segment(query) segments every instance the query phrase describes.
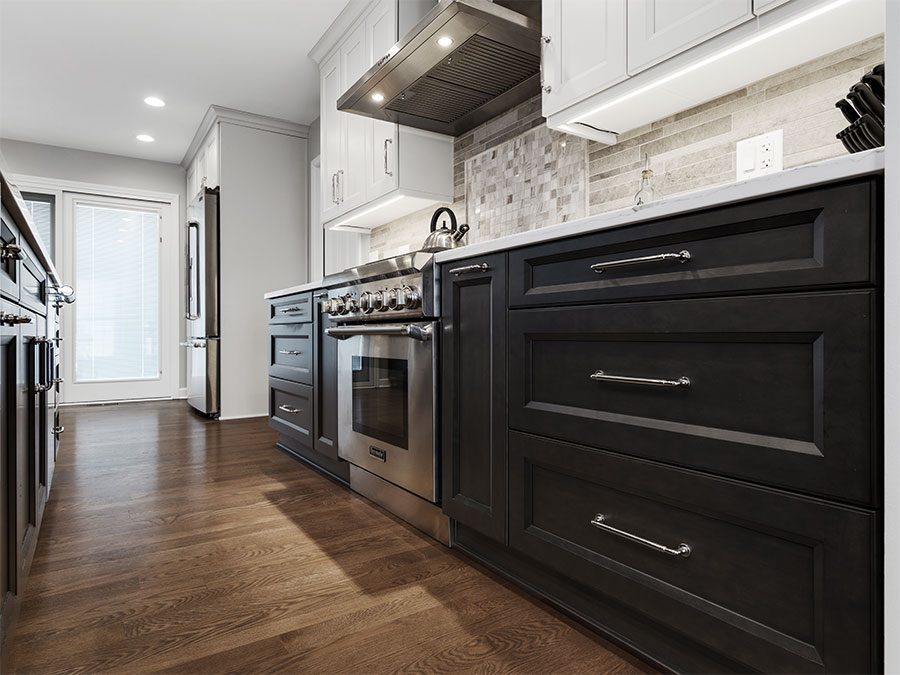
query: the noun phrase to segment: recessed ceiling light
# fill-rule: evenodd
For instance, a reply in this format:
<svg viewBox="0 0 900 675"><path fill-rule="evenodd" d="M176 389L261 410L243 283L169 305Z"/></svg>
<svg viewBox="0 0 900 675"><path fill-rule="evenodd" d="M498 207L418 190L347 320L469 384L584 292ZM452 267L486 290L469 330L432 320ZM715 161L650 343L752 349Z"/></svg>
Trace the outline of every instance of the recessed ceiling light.
<svg viewBox="0 0 900 675"><path fill-rule="evenodd" d="M146 134L138 134L136 137L137 140L142 142L149 143L154 142L155 138L151 136Z"/></svg>
<svg viewBox="0 0 900 675"><path fill-rule="evenodd" d="M384 95L380 93L373 93L371 97L373 101L377 102L381 103L380 102L384 101Z"/></svg>
<svg viewBox="0 0 900 675"><path fill-rule="evenodd" d="M453 39L447 36L441 36L437 41L438 44L443 47L448 47L453 44Z"/></svg>
<svg viewBox="0 0 900 675"><path fill-rule="evenodd" d="M155 107L163 107L167 104L163 100L155 96L151 96L144 99L144 103L150 106Z"/></svg>

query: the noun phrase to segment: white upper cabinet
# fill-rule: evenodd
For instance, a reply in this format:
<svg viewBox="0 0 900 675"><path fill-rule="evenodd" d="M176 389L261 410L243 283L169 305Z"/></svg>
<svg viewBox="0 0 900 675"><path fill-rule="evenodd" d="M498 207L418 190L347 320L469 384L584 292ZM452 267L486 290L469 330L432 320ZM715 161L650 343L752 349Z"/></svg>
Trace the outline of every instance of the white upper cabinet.
<svg viewBox="0 0 900 675"><path fill-rule="evenodd" d="M343 131L340 113L337 109L336 102L343 91L341 79L341 54L338 50L320 65L321 129L321 217L323 223L340 214L340 199L338 189L338 182L342 159L342 143Z"/></svg>
<svg viewBox="0 0 900 675"><path fill-rule="evenodd" d="M326 48L324 59L319 57L321 93L321 149L322 185L321 218L326 228L365 231L438 202L453 201L453 137L401 127L397 124L337 111L337 100L397 43L398 37L398 2L407 0L373 0L362 12L358 12L338 33L339 37ZM336 22L351 18L345 14L353 8L349 5ZM420 3L422 11L427 11L428 3Z"/></svg>
<svg viewBox="0 0 900 675"><path fill-rule="evenodd" d="M546 89L543 95L543 112L549 127L607 144L617 143L617 136L884 32L883 0L855 0L843 3L827 0L543 0L544 48L542 63Z"/></svg>
<svg viewBox="0 0 900 675"><path fill-rule="evenodd" d="M628 0L628 72L632 75L650 66L753 18L752 0Z"/></svg>
<svg viewBox="0 0 900 675"><path fill-rule="evenodd" d="M371 120L366 146L366 184L365 188L367 200L373 200L396 188L398 184L397 159L398 151L398 125L380 120ZM373 64L383 57L397 41L397 7L396 0L379 0L365 20L366 39L368 48L368 63Z"/></svg>
<svg viewBox="0 0 900 675"><path fill-rule="evenodd" d="M365 163L365 154L368 128L372 121L359 115L339 112L341 123L346 126L343 135L342 166L339 172L338 185L342 211L352 210L366 201L365 173L361 170ZM343 90L359 79L370 66L367 56L365 24L360 24L347 38L341 46L340 54Z"/></svg>
<svg viewBox="0 0 900 675"><path fill-rule="evenodd" d="M213 188L219 186L219 155L218 150L219 144L218 125L214 125L205 143L205 159L206 163L205 170L205 186Z"/></svg>
<svg viewBox="0 0 900 675"><path fill-rule="evenodd" d="M544 38L542 44L543 112L545 116L557 112L594 93L626 79L626 0L542 0L542 22Z"/></svg>

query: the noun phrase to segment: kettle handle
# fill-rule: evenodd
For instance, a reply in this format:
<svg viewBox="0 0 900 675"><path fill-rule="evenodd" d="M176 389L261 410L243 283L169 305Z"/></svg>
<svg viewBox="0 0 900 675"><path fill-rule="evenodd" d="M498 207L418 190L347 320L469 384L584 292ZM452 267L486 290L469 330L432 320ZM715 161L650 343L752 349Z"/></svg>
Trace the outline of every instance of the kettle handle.
<svg viewBox="0 0 900 675"><path fill-rule="evenodd" d="M431 226L430 231L435 233L438 220L441 214L445 212L449 215L451 224L450 232L455 232L457 228L457 221L454 213L449 207L439 207L434 213L431 220Z"/></svg>

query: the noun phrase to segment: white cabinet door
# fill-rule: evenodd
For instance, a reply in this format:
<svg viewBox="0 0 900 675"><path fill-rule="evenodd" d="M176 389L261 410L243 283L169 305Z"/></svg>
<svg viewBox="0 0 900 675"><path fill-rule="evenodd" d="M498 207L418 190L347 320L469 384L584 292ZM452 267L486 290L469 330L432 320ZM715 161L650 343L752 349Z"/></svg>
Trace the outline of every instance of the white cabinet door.
<svg viewBox="0 0 900 675"><path fill-rule="evenodd" d="M366 145L366 163L365 186L366 200L370 201L390 191L398 186L398 136L396 124L380 120L370 120ZM397 0L379 0L367 17L365 23L367 50L367 69L384 56L397 41Z"/></svg>
<svg viewBox="0 0 900 675"><path fill-rule="evenodd" d="M752 0L628 0L627 10L628 14L628 73L632 75L656 63L674 55L752 18Z"/></svg>
<svg viewBox="0 0 900 675"><path fill-rule="evenodd" d="M321 218L324 223L340 213L340 205L337 187L338 175L341 165L343 138L342 118L336 107L336 103L343 90L341 85L340 52L336 53L322 64L320 74L320 85L321 107L320 118L321 132L320 136L321 142L320 154L321 158L321 195L320 199L321 209Z"/></svg>
<svg viewBox="0 0 900 675"><path fill-rule="evenodd" d="M189 203L193 200L197 193L196 166L196 159L189 164L186 174L186 182L187 202Z"/></svg>
<svg viewBox="0 0 900 675"><path fill-rule="evenodd" d="M545 86L542 99L544 117L557 112L627 78L626 63L626 0L543 0L542 9L543 34L550 38L542 46L542 67Z"/></svg>
<svg viewBox="0 0 900 675"><path fill-rule="evenodd" d="M341 213L354 208L365 202L366 146L371 119L358 115L339 112L338 114L342 119L344 144L342 154L343 162L339 171L338 182ZM363 22L348 35L340 49L342 93L359 79L368 68L368 62L365 35L365 23Z"/></svg>
<svg viewBox="0 0 900 675"><path fill-rule="evenodd" d="M197 163L197 169L196 171L198 183L198 192L204 187L208 185L207 168L207 158L206 153L207 149L205 145L201 145L197 153L196 161Z"/></svg>
<svg viewBox="0 0 900 675"><path fill-rule="evenodd" d="M218 126L216 123L209 134L206 145L206 186L213 188L219 186L219 168L218 145Z"/></svg>

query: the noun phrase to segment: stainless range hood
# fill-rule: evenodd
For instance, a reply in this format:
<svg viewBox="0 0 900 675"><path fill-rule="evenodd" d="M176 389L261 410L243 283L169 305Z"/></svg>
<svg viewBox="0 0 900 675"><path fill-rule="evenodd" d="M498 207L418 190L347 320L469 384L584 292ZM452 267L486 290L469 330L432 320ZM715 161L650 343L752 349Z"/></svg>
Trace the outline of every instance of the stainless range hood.
<svg viewBox="0 0 900 675"><path fill-rule="evenodd" d="M488 0L442 0L405 36L338 100L338 110L450 135L457 136L539 93L540 45L540 23L534 7L540 4L531 0L507 0L502 4ZM503 4L527 10L531 17L511 9Z"/></svg>

